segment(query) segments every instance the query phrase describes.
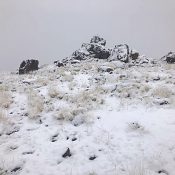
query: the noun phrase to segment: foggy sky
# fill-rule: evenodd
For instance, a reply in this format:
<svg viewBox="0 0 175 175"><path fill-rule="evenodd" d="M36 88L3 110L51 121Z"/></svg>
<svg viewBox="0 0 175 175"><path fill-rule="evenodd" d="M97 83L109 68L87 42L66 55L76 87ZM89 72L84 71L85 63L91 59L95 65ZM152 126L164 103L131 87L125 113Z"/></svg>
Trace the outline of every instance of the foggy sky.
<svg viewBox="0 0 175 175"><path fill-rule="evenodd" d="M175 49L175 0L0 0L0 71L9 70L16 70L22 60L34 58L40 60L40 64L51 63L55 60L62 59L72 54L72 52L79 48L83 42L88 42L92 36L97 34L103 37L107 40L107 46L111 47L117 44L126 43L140 52L152 57L159 58L168 52Z"/></svg>

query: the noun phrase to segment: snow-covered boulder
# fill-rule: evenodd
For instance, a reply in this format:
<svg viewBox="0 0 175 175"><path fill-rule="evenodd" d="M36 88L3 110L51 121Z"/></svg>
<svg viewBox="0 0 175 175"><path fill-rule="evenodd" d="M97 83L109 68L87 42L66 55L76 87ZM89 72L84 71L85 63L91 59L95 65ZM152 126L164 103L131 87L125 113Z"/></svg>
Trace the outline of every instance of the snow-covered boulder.
<svg viewBox="0 0 175 175"><path fill-rule="evenodd" d="M175 63L175 52L170 52L161 59L165 61L168 63Z"/></svg>
<svg viewBox="0 0 175 175"><path fill-rule="evenodd" d="M99 67L98 70L100 72L113 72L114 69L112 67L104 65L103 65Z"/></svg>
<svg viewBox="0 0 175 175"><path fill-rule="evenodd" d="M110 58L109 56L108 61L117 62L119 61L125 64L125 63L129 63L131 65L139 65L151 63L151 60L147 57L143 55L140 55L139 52L136 51L129 48L130 47L126 44L120 44L122 45L118 45L114 47L115 48L111 50Z"/></svg>
<svg viewBox="0 0 175 175"><path fill-rule="evenodd" d="M90 42L91 43L97 43L104 46L106 45L106 40L105 40L102 38L98 36L93 36L93 37Z"/></svg>
<svg viewBox="0 0 175 175"><path fill-rule="evenodd" d="M29 72L32 71L38 70L39 61L38 60L30 59L32 60L27 60L22 62L20 65L19 70L19 74L24 74Z"/></svg>
<svg viewBox="0 0 175 175"><path fill-rule="evenodd" d="M83 48L89 53L90 57L92 57L102 59L106 59L110 56L110 52L109 49L105 48L103 45L99 44L92 43L88 44L90 43L86 43L82 45L82 49Z"/></svg>
<svg viewBox="0 0 175 175"><path fill-rule="evenodd" d="M114 47L114 48L111 52L111 54L108 60L110 61L114 61L119 60L123 62L128 63L129 61L129 53L130 55L129 46L126 44L121 44L123 45L118 45Z"/></svg>
<svg viewBox="0 0 175 175"><path fill-rule="evenodd" d="M94 36L90 41L90 43L83 43L80 49L76 50L71 56L67 58L62 60L63 64L70 63L74 63L76 59L80 61L89 59L93 58L102 59L107 59L110 55L110 50L105 47L106 43L106 40L98 36ZM76 62L77 64L77 61Z"/></svg>
<svg viewBox="0 0 175 175"><path fill-rule="evenodd" d="M104 39L97 36L94 36L90 41L90 43L86 43L82 44L81 48L80 49L75 51L72 55L71 57L74 59L79 60L85 60L89 58L91 58L106 59L110 56L110 52L109 49L105 48L106 40L104 40Z"/></svg>

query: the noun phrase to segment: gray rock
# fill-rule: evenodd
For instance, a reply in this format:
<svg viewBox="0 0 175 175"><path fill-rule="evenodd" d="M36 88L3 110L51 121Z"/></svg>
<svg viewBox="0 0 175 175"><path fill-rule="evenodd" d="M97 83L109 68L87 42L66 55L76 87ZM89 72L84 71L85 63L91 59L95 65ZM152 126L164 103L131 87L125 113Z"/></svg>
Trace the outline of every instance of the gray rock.
<svg viewBox="0 0 175 175"><path fill-rule="evenodd" d="M32 71L38 70L39 61L38 60L30 59L32 60L27 60L22 62L20 65L19 70L19 74L25 74L31 71Z"/></svg>
<svg viewBox="0 0 175 175"><path fill-rule="evenodd" d="M97 43L104 46L106 45L106 40L105 40L102 38L98 36L93 36L93 37L90 42L91 43Z"/></svg>

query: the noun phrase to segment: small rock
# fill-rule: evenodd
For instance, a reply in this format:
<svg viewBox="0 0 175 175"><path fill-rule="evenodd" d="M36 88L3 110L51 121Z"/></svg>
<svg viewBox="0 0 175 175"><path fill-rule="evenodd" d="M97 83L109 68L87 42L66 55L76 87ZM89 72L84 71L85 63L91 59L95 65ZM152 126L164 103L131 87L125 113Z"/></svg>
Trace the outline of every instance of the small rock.
<svg viewBox="0 0 175 175"><path fill-rule="evenodd" d="M12 172L16 172L22 169L21 167L15 167L15 168L10 171Z"/></svg>
<svg viewBox="0 0 175 175"><path fill-rule="evenodd" d="M170 103L168 101L164 101L159 103L161 104L159 105L165 105Z"/></svg>
<svg viewBox="0 0 175 175"><path fill-rule="evenodd" d="M56 135L52 136L51 141L52 142L56 142L57 140L58 134L54 134Z"/></svg>
<svg viewBox="0 0 175 175"><path fill-rule="evenodd" d="M160 77L157 77L152 80L156 81L159 81L160 79Z"/></svg>
<svg viewBox="0 0 175 175"><path fill-rule="evenodd" d="M76 141L78 139L74 137L73 139L72 137L72 141Z"/></svg>
<svg viewBox="0 0 175 175"><path fill-rule="evenodd" d="M158 173L161 174L169 175L169 174L166 170L162 169L163 170L159 170Z"/></svg>
<svg viewBox="0 0 175 175"><path fill-rule="evenodd" d="M58 67L63 67L65 65L63 63L59 61L55 61L54 64Z"/></svg>
<svg viewBox="0 0 175 175"><path fill-rule="evenodd" d="M24 155L33 154L35 152L33 151L29 151L21 153Z"/></svg>
<svg viewBox="0 0 175 175"><path fill-rule="evenodd" d="M94 154L93 156L91 156L90 155L89 160L93 160L97 158Z"/></svg>
<svg viewBox="0 0 175 175"><path fill-rule="evenodd" d="M62 156L63 158L70 157L71 157L72 154L71 153L69 148L68 147L66 151Z"/></svg>
<svg viewBox="0 0 175 175"><path fill-rule="evenodd" d="M12 130L7 132L6 135L10 135L15 133L18 132L19 132L19 128L15 128Z"/></svg>

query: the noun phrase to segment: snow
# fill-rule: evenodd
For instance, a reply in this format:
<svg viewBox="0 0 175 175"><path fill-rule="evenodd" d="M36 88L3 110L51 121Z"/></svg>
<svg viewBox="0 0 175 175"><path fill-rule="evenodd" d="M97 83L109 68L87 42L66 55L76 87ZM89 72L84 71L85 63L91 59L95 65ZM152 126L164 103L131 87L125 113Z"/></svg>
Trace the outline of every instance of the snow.
<svg viewBox="0 0 175 175"><path fill-rule="evenodd" d="M0 77L2 84L0 84L0 91L6 91L11 93L12 102L8 108L4 109L7 115L0 116L0 174L25 175L93 175L113 175L117 174L124 175L147 175L166 174L173 175L175 164L175 139L174 135L175 131L175 78L174 80L175 72L173 67L167 68L166 65L154 65L125 67L114 65L112 73L98 71L98 67L111 66L118 63L107 63L102 60L98 62L95 61L79 63L61 68L51 65L46 66L35 72L25 75L20 76L13 74L1 74ZM44 109L31 119L30 116L28 97L31 93L37 95L43 103ZM72 156L64 158L62 156L66 151L69 147ZM159 105L162 100L166 100L170 103ZM48 92L55 91L52 95ZM89 159L94 156L94 160ZM63 119L59 118L62 114Z"/></svg>

